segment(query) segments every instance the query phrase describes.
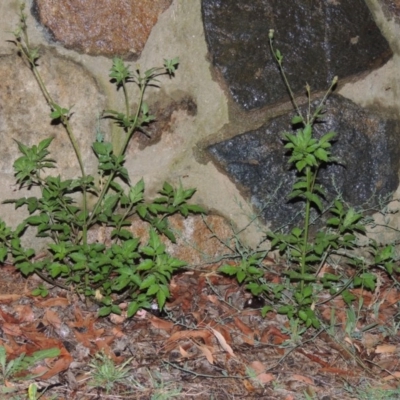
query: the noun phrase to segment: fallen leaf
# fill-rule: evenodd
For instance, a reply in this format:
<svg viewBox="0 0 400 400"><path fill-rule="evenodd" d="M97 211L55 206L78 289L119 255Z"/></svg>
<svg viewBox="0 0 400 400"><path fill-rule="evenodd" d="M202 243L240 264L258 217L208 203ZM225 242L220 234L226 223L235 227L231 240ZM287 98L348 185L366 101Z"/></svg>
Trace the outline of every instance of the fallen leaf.
<svg viewBox="0 0 400 400"><path fill-rule="evenodd" d="M56 297L58 298L50 298L42 301L38 301L35 305L39 307L45 308L50 307L60 307L64 308L70 305L69 299L61 297Z"/></svg>
<svg viewBox="0 0 400 400"><path fill-rule="evenodd" d="M392 353L396 351L397 350L397 346L395 345L378 345L375 350L376 355L377 354L388 353Z"/></svg>
<svg viewBox="0 0 400 400"><path fill-rule="evenodd" d="M297 374L293 374L295 375L292 375L292 379L302 382L312 385L314 385L314 381L308 377L301 375Z"/></svg>
<svg viewBox="0 0 400 400"><path fill-rule="evenodd" d="M45 313L43 317L43 321L46 325L50 325L57 329L60 329L62 322L58 314L52 310L50 309L48 309Z"/></svg>
<svg viewBox="0 0 400 400"><path fill-rule="evenodd" d="M161 319L154 316L152 316L150 320L151 323L155 328L164 330L168 332L171 331L174 326L174 323L172 322Z"/></svg>
<svg viewBox="0 0 400 400"><path fill-rule="evenodd" d="M1 326L2 331L6 334L13 336L18 336L22 335L22 332L19 325L10 323L4 322Z"/></svg>
<svg viewBox="0 0 400 400"><path fill-rule="evenodd" d="M256 390L255 389L251 382L249 380L245 379L243 381L244 388L245 387L248 392L252 392Z"/></svg>
<svg viewBox="0 0 400 400"><path fill-rule="evenodd" d="M234 320L234 322L237 328L243 333L242 338L244 341L245 342L250 345L254 345L254 331L240 320L239 318L235 317Z"/></svg>
<svg viewBox="0 0 400 400"><path fill-rule="evenodd" d="M263 373L266 369L266 367L259 361L254 361L250 363L250 367L258 374L259 374Z"/></svg>
<svg viewBox="0 0 400 400"><path fill-rule="evenodd" d="M126 317L126 313L122 313L121 315L113 314L110 315L109 318L111 322L117 325L119 325L123 323L127 319Z"/></svg>
<svg viewBox="0 0 400 400"><path fill-rule="evenodd" d="M234 354L232 349L220 332L212 328L210 328L220 344L223 349L229 354L233 357L236 357L236 355Z"/></svg>
<svg viewBox="0 0 400 400"><path fill-rule="evenodd" d="M400 371L395 371L391 373L391 375L384 377L383 380L386 381L394 379L399 379L400 377Z"/></svg>
<svg viewBox="0 0 400 400"><path fill-rule="evenodd" d="M183 357L185 358L189 358L189 353L185 350L181 347L183 346L179 346L179 350L182 356Z"/></svg>
<svg viewBox="0 0 400 400"><path fill-rule="evenodd" d="M213 364L214 360L212 354L210 350L207 346L203 345L197 345L197 346L203 353L210 364Z"/></svg>
<svg viewBox="0 0 400 400"><path fill-rule="evenodd" d="M268 383L274 380L275 380L275 376L269 373L262 373L258 375L257 375L256 379L261 383L266 384L264 383Z"/></svg>
<svg viewBox="0 0 400 400"><path fill-rule="evenodd" d="M120 338L126 336L124 332L119 328L121 327L115 327L112 329L112 333L115 337Z"/></svg>
<svg viewBox="0 0 400 400"><path fill-rule="evenodd" d="M67 370L73 359L69 352L63 347L62 346L61 351L59 358L54 364L52 368L46 373L40 377L41 380L45 380L50 378L54 376L63 371Z"/></svg>
<svg viewBox="0 0 400 400"><path fill-rule="evenodd" d="M31 322L36 319L32 309L30 305L16 305L15 304L14 309L18 315L20 324L22 322Z"/></svg>
<svg viewBox="0 0 400 400"><path fill-rule="evenodd" d="M211 332L210 332L206 330L192 330L188 331L186 330L184 331L180 331L173 333L170 337L166 342L169 343L180 340L180 339L197 338L202 338L205 342L206 344L211 345L211 341L210 340L211 336Z"/></svg>
<svg viewBox="0 0 400 400"><path fill-rule="evenodd" d="M9 303L18 300L22 297L22 295L16 294L0 294L0 303Z"/></svg>

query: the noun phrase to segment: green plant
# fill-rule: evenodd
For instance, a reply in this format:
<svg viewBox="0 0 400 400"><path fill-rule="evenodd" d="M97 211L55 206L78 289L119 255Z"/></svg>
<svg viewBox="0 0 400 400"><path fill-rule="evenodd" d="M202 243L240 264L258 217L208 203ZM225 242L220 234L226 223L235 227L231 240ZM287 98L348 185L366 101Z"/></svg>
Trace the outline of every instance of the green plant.
<svg viewBox="0 0 400 400"><path fill-rule="evenodd" d="M37 363L47 358L59 357L60 351L58 348L54 348L36 351L32 355L28 356L23 353L16 358L9 361L7 361L6 347L0 346L0 365L1 369L0 374L0 381L1 385L4 385L6 381L15 380L23 380L36 378L39 375L33 375L29 373L29 369L33 367ZM0 389L0 393L4 394L13 392L15 388L9 387L4 387Z"/></svg>
<svg viewBox="0 0 400 400"><path fill-rule="evenodd" d="M163 378L161 374L154 370L152 375L149 370L149 374L151 385L152 391L151 400L166 400L177 397L180 397L181 393L181 387L175 387L175 382L171 382L165 383Z"/></svg>
<svg viewBox="0 0 400 400"><path fill-rule="evenodd" d="M29 147L17 141L18 147L22 155L14 163L15 176L18 184L27 188L38 187L40 195L5 201L15 204L16 209L26 205L29 215L13 230L0 220L0 262L4 262L10 255L18 269L25 276L35 273L51 284L67 289L71 287L77 292L90 297L101 305L99 314L121 313L120 302L128 302L127 315L132 316L141 308L148 308L155 297L161 309L169 295L168 283L173 273L178 269L184 267L186 263L169 255L161 235L175 243L175 237L168 224L168 216L178 213L186 217L191 213L205 212L200 206L186 203L194 195L195 189L184 189L181 184L176 188L165 182L156 199L146 202L144 196L145 183L142 179L132 186L127 170L124 166L126 148L132 136L154 120L144 99L146 88L154 84L161 75L174 76L179 59L165 60L163 67L149 69L143 73L138 69L134 72L119 58L114 58L109 76L118 89L122 87L125 106L124 112L106 110L102 117L113 119L120 128L122 147L114 151L112 144L104 140L98 129L92 148L98 160L98 179L86 173L84 164L71 122L71 108L66 108L56 103L47 88L38 69L39 51L31 47L27 33L26 16L21 6L19 27L14 32L18 52L31 69L51 110L50 117L53 123L59 123L64 127L79 164L80 177L65 180L59 176L52 176L47 172L57 165L50 155L49 148L52 138L43 140L37 145ZM34 250L23 246L21 239L28 226L36 228L36 236L49 240L46 257L38 257ZM133 215L137 215L149 225L148 243L142 243L129 229ZM111 228L111 245L88 242L88 231L96 227ZM132 111L127 86L130 82L138 87L137 107ZM46 296L46 289L41 285L34 294ZM94 206L89 210L88 201L89 194L95 198ZM75 199L77 194L83 198L80 204Z"/></svg>
<svg viewBox="0 0 400 400"><path fill-rule="evenodd" d="M386 389L377 387L373 387L372 385L368 383L363 387L357 386L359 387L354 387L348 384L345 385L345 391L349 393L353 398L360 400L396 400L400 399L400 389Z"/></svg>
<svg viewBox="0 0 400 400"><path fill-rule="evenodd" d="M282 133L282 140L288 155L288 162L297 174L288 200L303 201L304 207L302 226L296 226L289 232L278 231L268 232L266 236L270 240L271 250L277 250L287 257L291 267L283 272L284 276L280 283L269 282L264 278L265 268L262 262L266 252L247 250L243 253L241 244L232 250L241 260L238 265L222 265L218 271L236 277L239 283L244 283L254 296L262 296L270 303L261 309L263 315L273 309L280 313L288 316L292 330L298 337L306 330L298 327L299 323L309 327L319 328L321 324L316 312L320 293L328 291L332 298L340 295L349 306L356 297L350 292L351 288L360 287L374 292L376 285L376 276L365 263L363 258L350 251L357 247L357 235L365 234L365 223L362 212L347 206L340 196L327 206L325 190L319 183L318 176L321 169L329 164L340 162L332 156L331 148L336 136L335 132L330 131L320 136L314 133L315 124L323 121L325 103L337 82L337 76L333 79L327 91L316 107L312 109L310 85L306 85L308 104L303 108L299 107L283 68L283 55L273 46L274 33L271 29L269 36L271 52L278 65L296 112L292 120L293 131ZM374 257L373 266L383 269L390 275L396 270L394 249L392 245L382 248L373 241L371 253ZM326 260L331 260L334 255L342 257L354 270L350 277L337 271L320 273ZM324 227L320 228L314 235L310 235L310 228L315 218L314 214L318 217L328 215Z"/></svg>
<svg viewBox="0 0 400 400"><path fill-rule="evenodd" d="M106 389L105 390L108 395L117 383L128 385L128 378L131 374L131 368L127 365L132 361L129 359L120 365L116 366L113 360L108 356L102 352L98 352L94 357L92 361L88 364L91 370L90 372L91 378L88 383L89 386Z"/></svg>

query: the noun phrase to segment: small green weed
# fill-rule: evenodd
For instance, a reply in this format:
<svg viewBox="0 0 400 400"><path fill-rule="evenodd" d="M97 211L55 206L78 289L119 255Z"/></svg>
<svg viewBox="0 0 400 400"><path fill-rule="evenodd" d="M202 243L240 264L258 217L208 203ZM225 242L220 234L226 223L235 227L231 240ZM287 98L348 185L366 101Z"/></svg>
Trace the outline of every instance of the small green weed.
<svg viewBox="0 0 400 400"><path fill-rule="evenodd" d="M353 387L347 384L346 383L345 389L351 396L359 400L400 400L400 389L385 389L377 387L372 387L369 383L364 387Z"/></svg>
<svg viewBox="0 0 400 400"><path fill-rule="evenodd" d="M132 360L129 359L119 366L116 366L113 360L108 356L101 352L95 355L93 360L89 363L91 378L88 383L89 386L104 389L108 395L117 383L128 385L128 377L132 374L131 369L128 365Z"/></svg>
<svg viewBox="0 0 400 400"><path fill-rule="evenodd" d="M72 117L71 110L56 103L47 88L38 69L39 50L31 47L27 33L26 16L21 6L20 23L14 33L14 42L20 55L29 66L51 110L50 116L51 122L62 124L70 141L80 168L80 177L65 180L59 176L51 176L48 171L57 165L50 155L51 138L43 140L37 145L29 147L17 141L18 147L22 155L13 164L18 185L29 188L37 187L41 195L5 201L14 204L16 208L25 206L30 214L13 230L0 220L0 262L4 262L9 257L24 276L35 274L53 285L68 289L73 287L75 291L91 298L101 306L98 314L105 316L111 313L121 313L120 302L128 302L127 315L131 317L141 308L149 308L154 298L161 309L169 295L168 284L173 272L187 264L169 255L160 235L175 243L175 237L168 224L168 216L178 213L186 217L191 213L203 213L203 209L199 205L188 204L188 200L194 195L196 189L184 189L181 184L176 189L166 181L160 191L160 196L149 202L145 201L144 195L145 185L142 179L132 185L125 166L125 151L132 136L154 120L144 99L146 88L154 84L162 74L173 78L179 59L165 60L163 67L149 69L142 73L138 68L134 72L119 58L114 58L109 76L119 90L122 86L125 106L125 111L105 110L102 117L113 119L120 128L122 147L116 151L110 142L105 141L98 128L92 148L98 160L98 178L87 174L71 122ZM49 239L47 257L38 259L34 250L23 246L21 238L28 227L36 228L36 237ZM99 226L111 229L112 244L108 246L102 243L88 243L88 231ZM149 240L145 244L128 229L135 214L149 225ZM138 91L137 107L132 111L126 85L131 83L136 84ZM46 296L47 290L42 284L33 292L37 295ZM96 199L92 209L88 208L88 195ZM82 203L78 204L71 195L82 195Z"/></svg>
<svg viewBox="0 0 400 400"><path fill-rule="evenodd" d="M2 346L0 346L0 365L1 369L0 374L0 385L4 385L4 387L0 388L0 394L11 393L15 391L13 387L6 387L5 384L8 381L12 381L32 379L39 377L28 373L29 369L39 362L47 358L51 358L58 357L60 353L60 350L56 348L36 351L32 355L28 356L23 353L13 360L7 361L6 349Z"/></svg>

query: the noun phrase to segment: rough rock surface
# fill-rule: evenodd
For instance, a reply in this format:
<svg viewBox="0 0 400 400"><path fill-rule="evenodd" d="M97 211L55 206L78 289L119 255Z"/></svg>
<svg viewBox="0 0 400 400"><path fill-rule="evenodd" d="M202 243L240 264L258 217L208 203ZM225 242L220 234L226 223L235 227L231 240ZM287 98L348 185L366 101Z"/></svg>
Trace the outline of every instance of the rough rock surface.
<svg viewBox="0 0 400 400"><path fill-rule="evenodd" d="M397 18L398 21L400 18L400 1L398 0L380 0L381 4L382 3L384 11L389 15L387 16L393 16Z"/></svg>
<svg viewBox="0 0 400 400"><path fill-rule="evenodd" d="M170 6L172 0L66 0L55 2L51 0L35 0L33 4L33 11L41 24L47 28L53 38L68 48L93 55L138 57L143 49L148 37L160 14Z"/></svg>
<svg viewBox="0 0 400 400"><path fill-rule="evenodd" d="M50 109L45 100L42 93L29 68L17 55L2 55L0 59L0 135L2 139L2 145L0 149L0 179L2 183L1 201L8 199L35 195L35 191L26 189L18 190L13 171L13 163L20 155L15 139L29 146L37 144L42 140L50 137L54 138L49 148L52 158L57 161L58 169L49 171L53 175L61 174L65 178L73 178L79 176L79 167L71 144L66 135L64 128L59 124L52 123L50 117ZM65 108L69 108L74 105L70 122L77 138L88 174L96 171L97 162L90 145L95 139L96 115L104 109L106 104L105 99L93 77L79 64L58 55L56 51L41 51L42 57L36 62L48 89L55 101ZM6 204L1 207L1 217L7 224L16 227L26 212L21 208L16 212L13 204ZM26 238L26 245L38 248L38 240L33 237L33 231L28 231Z"/></svg>
<svg viewBox="0 0 400 400"><path fill-rule="evenodd" d="M0 152L0 172L12 174L13 163L20 154L14 139L26 145L31 146L48 137L55 137L50 147L51 155L57 162L59 170L64 177L71 177L78 173L78 163L74 154L72 146L63 127L59 124L52 123L50 116L50 109L32 73L18 55L0 56L0 134L2 138L2 146ZM96 162L91 146L95 138L96 116L104 109L105 99L101 93L94 78L80 65L57 55L55 51L47 52L41 51L42 55L38 62L40 72L53 99L64 108L72 108L71 123L87 167L93 172ZM76 95L78 90L81 95L79 99ZM92 99L89 103L85 99Z"/></svg>
<svg viewBox="0 0 400 400"><path fill-rule="evenodd" d="M399 143L400 121L386 120L361 108L354 103L340 96L332 96L328 101L323 123L315 125L316 137L333 130L338 134L332 148L332 153L340 160L341 164L334 164L321 171L319 175L320 182L327 190L327 201L331 200L339 191L348 203L355 206L367 203L375 204L378 196L385 196L396 190L399 182L398 177L400 158L400 147ZM274 228L296 221L296 215L301 209L301 203L287 202L287 197L291 190L295 177L295 171L290 169L280 133L290 130L291 115L284 115L272 120L260 128L210 146L209 151L217 163L249 196L252 203L260 212L265 221L270 221Z"/></svg>
<svg viewBox="0 0 400 400"><path fill-rule="evenodd" d="M287 91L281 79L277 79L277 65L271 54L268 37L269 29L275 29L275 46L284 54L284 67L295 94L302 92L307 81L315 91L324 90L336 74L341 79L361 73L382 65L391 57L392 52L374 21L368 8L363 0L323 0L319 1L301 0L288 3L280 0L256 0L249 2L234 0L202 0L202 11L207 43L214 64L223 75L233 99L246 110L258 108L287 99Z"/></svg>

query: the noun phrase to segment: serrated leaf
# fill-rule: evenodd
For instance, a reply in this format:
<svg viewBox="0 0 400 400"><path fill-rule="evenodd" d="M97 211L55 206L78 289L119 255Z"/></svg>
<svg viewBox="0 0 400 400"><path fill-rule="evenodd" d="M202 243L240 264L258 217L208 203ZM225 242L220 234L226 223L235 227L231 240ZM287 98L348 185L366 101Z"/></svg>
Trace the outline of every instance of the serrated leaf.
<svg viewBox="0 0 400 400"><path fill-rule="evenodd" d="M154 285L156 280L154 275L148 275L142 282L140 286L141 291L142 290L148 288L153 285Z"/></svg>
<svg viewBox="0 0 400 400"><path fill-rule="evenodd" d="M291 124L294 125L298 124L303 122L303 118L301 116L297 115L293 117L291 121Z"/></svg>

